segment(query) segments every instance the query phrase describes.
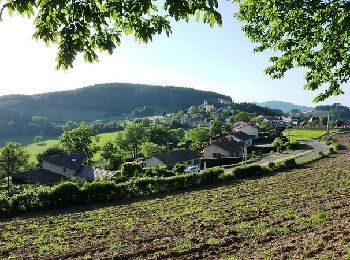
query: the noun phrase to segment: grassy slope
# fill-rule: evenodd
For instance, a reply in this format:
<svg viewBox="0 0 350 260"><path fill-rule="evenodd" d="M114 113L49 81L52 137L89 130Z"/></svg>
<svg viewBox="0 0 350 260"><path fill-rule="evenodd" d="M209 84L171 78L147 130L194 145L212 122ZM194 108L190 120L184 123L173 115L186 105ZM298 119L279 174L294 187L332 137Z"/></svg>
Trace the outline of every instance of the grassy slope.
<svg viewBox="0 0 350 260"><path fill-rule="evenodd" d="M326 130L320 129L292 129L291 128L290 133L291 138L298 139L317 139L321 137L326 134ZM289 130L285 130L284 134L287 136L289 136ZM330 133L334 133L339 131L338 130L331 130Z"/></svg>
<svg viewBox="0 0 350 260"><path fill-rule="evenodd" d="M19 218L0 223L0 258L12 257L17 258L45 258L49 257L66 258L84 258L100 259L114 256L118 259L240 259L345 259L349 247L350 219L348 208L348 202L350 198L350 173L348 166L350 162L349 149L303 168L285 172L259 179L254 179L219 187L212 186L202 190L177 194L114 206L91 207L85 211L68 212L64 214L52 215L41 214L37 217ZM350 135L341 138L339 142L350 147Z"/></svg>
<svg viewBox="0 0 350 260"><path fill-rule="evenodd" d="M25 146L26 151L30 154L30 161L33 162L36 160L36 155L45 150L50 146L52 146L58 144L58 140L56 139L52 139L50 140L46 140L44 143L47 145L39 145L34 143L28 144L30 145ZM116 137L119 132L114 132L112 133L108 133L100 134L99 137L100 137L99 144L101 146L105 144L106 142L110 140L113 141ZM96 160L100 159L100 156L98 152L95 157L94 159Z"/></svg>

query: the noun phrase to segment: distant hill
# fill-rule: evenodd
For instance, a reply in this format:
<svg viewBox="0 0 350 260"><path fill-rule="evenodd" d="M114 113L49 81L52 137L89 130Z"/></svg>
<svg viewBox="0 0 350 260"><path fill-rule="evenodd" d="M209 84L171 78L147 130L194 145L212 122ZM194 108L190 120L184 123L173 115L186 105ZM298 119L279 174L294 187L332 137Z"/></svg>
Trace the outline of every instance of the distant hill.
<svg viewBox="0 0 350 260"><path fill-rule="evenodd" d="M256 103L257 105L271 108L275 109L279 109L283 111L284 113L288 113L291 112L292 109L300 109L300 112L307 112L314 109L313 107L303 106L293 104L293 103L281 101L265 101L267 102Z"/></svg>
<svg viewBox="0 0 350 260"><path fill-rule="evenodd" d="M218 103L219 99L227 101L231 101L231 97L208 91L202 91L189 88L156 86L135 84L117 83L112 83L108 84L101 84L69 91L63 91L34 95L9 95L0 97L0 120L12 120L16 117L24 116L24 114L34 115L47 116L50 121L64 121L77 119L88 120L102 119L102 115L109 115L118 116L140 110L150 114L155 113L155 111L164 112L162 111L171 112L183 108L187 108L192 105L200 105L205 100L212 104ZM90 112L87 115L78 111Z"/></svg>
<svg viewBox="0 0 350 260"><path fill-rule="evenodd" d="M68 91L63 91L32 95L9 95L0 97L0 137L47 135L54 136L58 135L64 131L64 125L67 123L70 128L74 123L67 121L82 122L92 122L97 120L104 121L124 119L129 116L135 116L140 117L177 111L182 108L186 109L192 105L201 105L203 101L207 101L211 104L217 105L222 102L232 102L231 97L213 92L197 90L190 88L120 83L112 83L108 84L101 84ZM106 132L121 128L114 123L113 125L103 125L103 131Z"/></svg>

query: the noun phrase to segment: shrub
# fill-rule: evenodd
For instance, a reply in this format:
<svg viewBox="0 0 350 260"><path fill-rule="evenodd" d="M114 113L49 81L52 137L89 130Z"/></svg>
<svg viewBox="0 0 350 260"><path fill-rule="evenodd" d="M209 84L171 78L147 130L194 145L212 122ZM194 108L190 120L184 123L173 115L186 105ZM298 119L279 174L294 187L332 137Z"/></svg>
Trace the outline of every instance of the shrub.
<svg viewBox="0 0 350 260"><path fill-rule="evenodd" d="M292 159L287 159L283 161L279 162L275 165L274 171L279 171L283 170L292 169L296 167L297 165L297 164L294 158L290 158Z"/></svg>
<svg viewBox="0 0 350 260"><path fill-rule="evenodd" d="M141 176L143 175L143 171L142 164L137 162L125 162L122 166L121 172L123 177L130 178L134 177Z"/></svg>
<svg viewBox="0 0 350 260"><path fill-rule="evenodd" d="M103 181L99 182L93 182L89 183L89 182L84 183L84 184L82 188L83 198L84 196L84 202L92 202L109 201L117 198L119 194L118 195L117 187L115 183L111 181Z"/></svg>
<svg viewBox="0 0 350 260"><path fill-rule="evenodd" d="M11 211L11 207L7 196L0 194L0 214L1 216L5 216L9 215L10 211Z"/></svg>
<svg viewBox="0 0 350 260"><path fill-rule="evenodd" d="M10 200L11 210L14 212L26 212L35 210L39 209L43 207L42 202L38 196L36 191L34 190L28 190L30 191L26 191L23 193L13 195Z"/></svg>
<svg viewBox="0 0 350 260"><path fill-rule="evenodd" d="M244 166L235 168L232 173L233 173L235 177L239 179L253 177L262 176L270 172L267 168L263 167L260 165L247 165L249 166Z"/></svg>
<svg viewBox="0 0 350 260"><path fill-rule="evenodd" d="M204 165L206 162L206 167L209 168L211 168L217 166L227 165L236 164L242 161L242 157L226 157L224 158L217 158L201 159L201 169L204 169Z"/></svg>
<svg viewBox="0 0 350 260"><path fill-rule="evenodd" d="M46 193L47 197L47 201L46 202L51 204L45 206L54 207L67 206L76 205L82 202L84 202L83 197L83 193L78 184L77 183L69 182L63 182L59 184L55 186L54 186L50 192Z"/></svg>
<svg viewBox="0 0 350 260"><path fill-rule="evenodd" d="M172 170L174 174L183 174L185 169L185 167L182 163L179 163L175 164L175 165Z"/></svg>
<svg viewBox="0 0 350 260"><path fill-rule="evenodd" d="M143 169L143 177L167 177L174 176L174 173L168 170L166 166L161 166L158 165L149 167Z"/></svg>
<svg viewBox="0 0 350 260"><path fill-rule="evenodd" d="M268 166L270 169L274 169L276 167L276 163L272 161L268 163Z"/></svg>

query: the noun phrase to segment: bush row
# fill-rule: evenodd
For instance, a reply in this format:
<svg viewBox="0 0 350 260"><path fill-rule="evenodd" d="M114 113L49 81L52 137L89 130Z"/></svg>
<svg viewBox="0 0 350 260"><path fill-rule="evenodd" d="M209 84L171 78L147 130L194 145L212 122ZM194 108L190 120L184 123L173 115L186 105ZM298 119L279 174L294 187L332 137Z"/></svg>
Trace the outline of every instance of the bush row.
<svg viewBox="0 0 350 260"><path fill-rule="evenodd" d="M139 196L145 196L157 193L173 191L192 188L198 186L215 183L226 180L234 180L254 177L258 177L275 172L293 168L297 165L294 159L290 159L277 163L271 163L267 166L255 165L234 168L231 173L224 173L223 168L219 167L210 168L199 173L194 173L179 175L168 177L145 177L133 179L122 183L117 183L113 181L109 181L85 183L64 182L52 187L43 186L39 186L28 189L9 198L0 194L0 216L8 216L36 210L59 208L96 202L112 201L122 199Z"/></svg>
<svg viewBox="0 0 350 260"><path fill-rule="evenodd" d="M206 163L206 167L209 168L216 167L214 166L229 165L236 164L242 162L242 157L225 157L223 158L211 158L201 159L201 169L204 169L204 163Z"/></svg>
<svg viewBox="0 0 350 260"><path fill-rule="evenodd" d="M50 209L96 202L109 201L139 196L143 196L161 192L173 191L177 190L186 189L197 186L218 182L220 177L224 172L222 168L215 167L198 173L194 173L169 177L146 177L134 179L121 183L116 183L112 181L94 182L81 184L73 182L64 182L52 187L40 186L26 190L9 198L0 194L0 216L7 216L25 212L33 211L41 209Z"/></svg>

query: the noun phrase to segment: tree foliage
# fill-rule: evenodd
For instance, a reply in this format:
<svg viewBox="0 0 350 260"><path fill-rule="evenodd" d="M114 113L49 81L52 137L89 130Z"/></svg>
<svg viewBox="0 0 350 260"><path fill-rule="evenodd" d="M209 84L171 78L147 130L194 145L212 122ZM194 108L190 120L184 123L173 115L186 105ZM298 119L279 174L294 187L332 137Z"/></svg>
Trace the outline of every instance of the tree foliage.
<svg viewBox="0 0 350 260"><path fill-rule="evenodd" d="M67 154L67 151L62 147L58 145L54 145L47 148L47 149L40 153L36 156L38 163L40 163L41 159L41 158L50 157L48 156L62 155Z"/></svg>
<svg viewBox="0 0 350 260"><path fill-rule="evenodd" d="M98 60L97 51L105 51L112 54L117 45L120 45L123 35L133 35L138 41L147 43L152 40L154 36L162 33L171 34L171 29L170 20L174 18L176 21L183 20L188 21L191 16L195 16L198 21L202 17L203 22L211 25L212 27L217 24L221 25L222 21L221 14L217 11L218 5L218 0L196 0L180 1L168 0L162 1L152 0L134 1L124 0L116 1L88 0L82 1L70 0L52 1L30 0L12 0L5 3L1 11L6 7L11 13L14 12L23 15L34 16L35 28L34 38L43 40L47 44L53 43L58 45L57 62L57 68L67 69L73 66L73 63L79 53L83 54L85 60L89 62L93 62Z"/></svg>
<svg viewBox="0 0 350 260"><path fill-rule="evenodd" d="M266 69L266 73L275 78L282 78L289 69L296 68L305 68L307 71L305 75L306 83L305 88L309 90L318 90L323 84L327 87L325 91L317 95L315 99L316 102L324 100L330 96L343 94L342 85L349 81L350 73L350 53L349 44L350 36L349 32L350 10L350 2L343 0L333 0L329 1L319 0L310 1L272 0L259 1L253 0L235 0L239 7L237 17L243 24L243 30L252 41L258 44L254 51L260 52L268 50L274 51L274 56L270 58L271 66Z"/></svg>
<svg viewBox="0 0 350 260"><path fill-rule="evenodd" d="M93 156L97 152L99 148L97 144L98 140L98 137L91 127L83 123L79 127L74 129L70 131L65 132L60 136L59 141L63 148L70 152L75 153L81 153L85 155L85 163L91 163Z"/></svg>
<svg viewBox="0 0 350 260"><path fill-rule="evenodd" d="M126 126L124 134L125 140L125 141L128 145L129 146L131 151L134 158L137 158L139 151L139 147L143 142L146 138L146 130L144 126L140 123L131 123Z"/></svg>
<svg viewBox="0 0 350 260"><path fill-rule="evenodd" d="M11 173L19 171L23 169L27 166L29 157L29 155L24 149L21 145L15 142L8 142L0 151L0 179L2 179L4 173L8 175Z"/></svg>
<svg viewBox="0 0 350 260"><path fill-rule="evenodd" d="M165 151L165 146L161 146L151 142L145 142L141 145L140 149L141 153L146 157L150 157L151 156Z"/></svg>

